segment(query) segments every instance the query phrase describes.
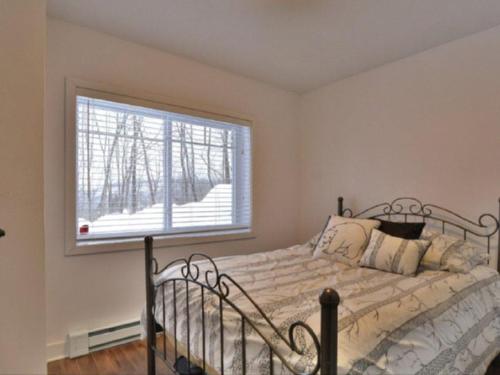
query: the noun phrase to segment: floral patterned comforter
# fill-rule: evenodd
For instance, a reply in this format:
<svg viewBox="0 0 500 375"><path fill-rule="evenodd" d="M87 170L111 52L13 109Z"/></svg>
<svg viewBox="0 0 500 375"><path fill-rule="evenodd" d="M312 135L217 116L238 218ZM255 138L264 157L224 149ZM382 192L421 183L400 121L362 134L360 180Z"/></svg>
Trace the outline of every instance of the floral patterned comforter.
<svg viewBox="0 0 500 375"><path fill-rule="evenodd" d="M339 308L339 338L338 369L341 374L484 374L490 362L500 351L500 277L494 269L484 266L475 267L468 275L441 271L425 271L411 277L366 268L354 267L324 259L312 259L312 248L306 244L285 249L243 256L226 257L214 259L220 272L227 273L242 286L266 313L284 337L288 337L288 327L298 319L308 324L319 337L320 327L320 307L318 298L324 288L331 287L336 289L342 299ZM307 373L312 371L317 361L315 346L305 331L298 329L295 335L297 344L306 350L303 356L293 352L270 327L243 294L228 282L230 300L244 311L255 326L275 348L272 365L275 374L288 374L292 373L279 357L283 358L295 372ZM242 374L242 360L241 317L226 303L223 309L224 348L222 355L225 374ZM221 373L221 356L219 300L205 291L204 299L206 336L205 357L208 373ZM246 374L269 374L270 358L269 347L249 324L245 324ZM203 356L201 321L201 290L192 283L189 289L190 333L189 348L193 361L201 363ZM163 325L163 305L165 305L165 329L171 341L174 334L173 303L173 284L169 283L157 293L155 315L158 322ZM180 352L185 354L188 346L186 316L186 288L184 282L176 282L177 336ZM155 281L158 285L165 280L179 275L179 266L163 272ZM208 261L199 261L200 281L211 267Z"/></svg>

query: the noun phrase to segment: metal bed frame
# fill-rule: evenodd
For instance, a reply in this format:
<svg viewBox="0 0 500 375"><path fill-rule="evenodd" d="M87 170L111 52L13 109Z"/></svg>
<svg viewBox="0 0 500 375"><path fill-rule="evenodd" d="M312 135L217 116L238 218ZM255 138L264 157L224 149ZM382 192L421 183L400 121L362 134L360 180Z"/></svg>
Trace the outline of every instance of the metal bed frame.
<svg viewBox="0 0 500 375"><path fill-rule="evenodd" d="M184 259L176 259L159 270L157 261L153 256L153 237L147 236L145 240L147 348L147 375L156 375L156 358L160 359L168 369L179 374L205 374L207 369L206 356L206 335L204 303L207 294L215 296L218 300L220 327L220 374L224 375L224 341L223 312L224 306L229 306L237 312L241 319L241 350L242 375L246 375L246 351L245 326L250 326L261 338L269 350L270 375L274 373L273 363L275 356L294 375L337 375L337 339L338 307L340 300L338 293L332 288L325 289L319 297L321 308L321 330L319 339L310 326L300 320L288 326L288 336L280 331L247 292L228 274L219 272L215 261L207 255L196 253ZM339 216L358 218L362 217L379 218L385 217L391 220L408 222L409 218L426 222L430 221L437 222L444 234L450 227L462 233L465 241L470 235L486 239L486 250L490 255L492 246L492 238L497 234L498 268L500 271L500 198L498 218L488 212L480 215L476 222L448 209L432 204L425 204L416 198L404 197L374 205L355 214L351 208L344 208L343 198L339 196L337 210ZM304 350L296 344L296 331L300 329L307 333L313 341L316 353L316 364L313 370L308 373L300 372L287 362L284 355L265 336L251 318L231 300L231 288L237 289L252 305L277 336L291 351L304 356ZM201 368L191 363L189 291L189 285L198 287L201 292L202 349ZM178 331L177 318L176 285L184 285L186 289L186 316L187 358L180 357L177 343ZM164 307L161 328L163 344L161 350L157 346L158 325L155 320L155 310L156 292L161 290L163 306L165 306L165 296L164 292L166 287L172 287L173 295L173 316L166 317ZM167 357L167 346L165 324L167 318L173 320L174 329L173 340L173 363ZM181 275L163 281L156 286L153 277L160 274L167 269L180 265ZM194 260L198 258L208 261L211 269L202 273ZM181 367L179 360L184 361Z"/></svg>

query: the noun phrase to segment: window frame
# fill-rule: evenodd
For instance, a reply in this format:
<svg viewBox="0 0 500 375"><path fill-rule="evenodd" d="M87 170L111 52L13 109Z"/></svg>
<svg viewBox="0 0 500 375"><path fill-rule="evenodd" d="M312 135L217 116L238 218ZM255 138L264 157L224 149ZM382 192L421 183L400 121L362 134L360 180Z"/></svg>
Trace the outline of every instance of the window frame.
<svg viewBox="0 0 500 375"><path fill-rule="evenodd" d="M251 217L249 228L240 228L190 232L182 232L155 236L157 240L157 247L167 247L188 245L255 238L254 225L255 212L254 201L255 184L253 166L254 154L252 121L248 116L225 110L216 109L202 105L190 103L150 93L128 90L110 85L89 82L71 78L65 78L65 179L65 226L64 231L65 255L78 255L143 249L143 236L116 239L91 239L83 241L78 241L76 230L77 148L76 97L79 95L140 106L219 121L228 122L250 128L250 213Z"/></svg>

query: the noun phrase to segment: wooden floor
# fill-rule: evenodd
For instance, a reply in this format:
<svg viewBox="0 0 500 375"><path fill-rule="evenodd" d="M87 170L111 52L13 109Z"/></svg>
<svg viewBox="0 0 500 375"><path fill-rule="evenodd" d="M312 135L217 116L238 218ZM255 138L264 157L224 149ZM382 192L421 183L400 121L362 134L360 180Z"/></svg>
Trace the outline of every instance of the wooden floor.
<svg viewBox="0 0 500 375"><path fill-rule="evenodd" d="M146 375L146 362L145 341L136 341L131 343L96 352L74 359L66 359L50 362L48 364L48 375ZM164 368L163 364L157 361L157 375L174 375Z"/></svg>
<svg viewBox="0 0 500 375"><path fill-rule="evenodd" d="M137 341L94 353L74 359L66 359L50 362L48 365L48 375L146 375L146 364L145 343L142 341ZM486 375L500 375L500 355L490 367ZM157 374L160 375L174 375L164 368L162 364L157 361Z"/></svg>

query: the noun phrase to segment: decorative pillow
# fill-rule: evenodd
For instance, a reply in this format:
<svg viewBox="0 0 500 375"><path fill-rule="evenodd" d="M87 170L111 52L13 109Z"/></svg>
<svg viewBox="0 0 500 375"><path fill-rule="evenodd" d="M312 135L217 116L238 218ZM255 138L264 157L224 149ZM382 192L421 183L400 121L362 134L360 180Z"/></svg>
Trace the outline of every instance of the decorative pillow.
<svg viewBox="0 0 500 375"><path fill-rule="evenodd" d="M421 239L430 240L431 244L421 261L421 267L425 269L449 271L459 273L466 273L478 265L488 264L488 255L478 249L470 243L456 237L426 230L421 234Z"/></svg>
<svg viewBox="0 0 500 375"><path fill-rule="evenodd" d="M379 220L346 218L339 216L330 216L315 247L313 255L316 258L324 256L334 257L335 259L351 265L354 265L358 263L369 241L371 230L378 227L380 224Z"/></svg>
<svg viewBox="0 0 500 375"><path fill-rule="evenodd" d="M426 223L420 222L394 222L390 221L380 220L381 224L379 230L384 233L393 236L406 239L419 239L423 229Z"/></svg>
<svg viewBox="0 0 500 375"><path fill-rule="evenodd" d="M322 233L323 232L319 232L312 237L306 242L302 245L312 254L317 243Z"/></svg>
<svg viewBox="0 0 500 375"><path fill-rule="evenodd" d="M388 235L374 228L371 235L370 241L367 248L360 261L360 266L368 267L390 272L411 276L415 275L422 257L430 244L430 241L424 240L409 240Z"/></svg>

